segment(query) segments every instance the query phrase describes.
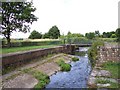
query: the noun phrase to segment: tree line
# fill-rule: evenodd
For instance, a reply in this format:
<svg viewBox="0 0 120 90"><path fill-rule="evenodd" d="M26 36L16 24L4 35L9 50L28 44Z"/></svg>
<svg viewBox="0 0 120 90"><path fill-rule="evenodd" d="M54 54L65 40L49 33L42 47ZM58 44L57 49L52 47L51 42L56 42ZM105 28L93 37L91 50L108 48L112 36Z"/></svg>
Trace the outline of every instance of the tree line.
<svg viewBox="0 0 120 90"><path fill-rule="evenodd" d="M43 38L43 39L47 38L52 39L58 39L60 36L60 31L56 25L54 26L51 27L53 28L50 28L48 32L44 34L40 33L35 30L31 32L30 36L27 38L32 39L39 39Z"/></svg>
<svg viewBox="0 0 120 90"><path fill-rule="evenodd" d="M115 31L107 32L103 32L101 35L100 32L98 30L94 32L90 32L85 34L85 37L89 39L94 39L95 37L106 38L120 38L119 34L120 36L120 28L119 28Z"/></svg>

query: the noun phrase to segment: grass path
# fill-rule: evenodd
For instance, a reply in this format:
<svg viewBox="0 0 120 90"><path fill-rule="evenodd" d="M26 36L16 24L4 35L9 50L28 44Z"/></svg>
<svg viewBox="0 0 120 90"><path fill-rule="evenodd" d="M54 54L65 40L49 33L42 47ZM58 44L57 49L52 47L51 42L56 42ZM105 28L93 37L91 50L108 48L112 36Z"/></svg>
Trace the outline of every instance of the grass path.
<svg viewBox="0 0 120 90"><path fill-rule="evenodd" d="M49 48L57 46L58 45L46 45L44 46L32 46L20 47L6 48L0 48L0 53L4 54L16 52L22 51L26 51L30 50L37 49Z"/></svg>

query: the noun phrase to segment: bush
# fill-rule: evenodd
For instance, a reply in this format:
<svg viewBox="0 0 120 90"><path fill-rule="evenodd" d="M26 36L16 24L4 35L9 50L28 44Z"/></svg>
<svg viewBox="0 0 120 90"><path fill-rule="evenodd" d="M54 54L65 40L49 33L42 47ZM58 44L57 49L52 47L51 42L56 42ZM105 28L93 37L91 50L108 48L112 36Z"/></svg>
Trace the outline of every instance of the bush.
<svg viewBox="0 0 120 90"><path fill-rule="evenodd" d="M70 44L90 44L94 41L92 40L90 40L84 37L74 37L72 38L67 38L67 43Z"/></svg>
<svg viewBox="0 0 120 90"><path fill-rule="evenodd" d="M70 71L71 67L71 65L66 63L62 60L60 60L56 63L61 67L61 71Z"/></svg>
<svg viewBox="0 0 120 90"><path fill-rule="evenodd" d="M74 58L73 56L72 61L79 61L79 58L75 57Z"/></svg>
<svg viewBox="0 0 120 90"><path fill-rule="evenodd" d="M117 41L120 42L120 29L119 27L116 31L116 33Z"/></svg>
<svg viewBox="0 0 120 90"><path fill-rule="evenodd" d="M97 47L105 45L104 44L104 42L102 41L96 41L96 43L95 41L89 49L88 52L88 56L90 60L93 67L94 67L96 62L98 53L97 54L98 50Z"/></svg>

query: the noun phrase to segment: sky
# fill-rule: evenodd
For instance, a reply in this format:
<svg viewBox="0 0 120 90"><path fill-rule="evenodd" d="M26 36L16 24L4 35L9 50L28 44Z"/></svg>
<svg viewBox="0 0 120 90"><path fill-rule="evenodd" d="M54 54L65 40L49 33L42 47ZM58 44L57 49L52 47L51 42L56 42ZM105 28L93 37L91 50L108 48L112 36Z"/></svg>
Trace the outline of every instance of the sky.
<svg viewBox="0 0 120 90"><path fill-rule="evenodd" d="M36 8L37 10L33 13L39 18L37 22L35 22L31 25L31 29L29 33L24 34L19 32L14 32L11 37L12 38L27 38L33 30L35 30L42 33L43 34L49 31L50 28L55 25L59 28L61 34L67 34L68 30L69 31L73 33L79 33L84 34L88 32L93 32L97 30L99 30L101 34L102 32L115 31L118 27L118 4L119 0L33 0L33 4Z"/></svg>

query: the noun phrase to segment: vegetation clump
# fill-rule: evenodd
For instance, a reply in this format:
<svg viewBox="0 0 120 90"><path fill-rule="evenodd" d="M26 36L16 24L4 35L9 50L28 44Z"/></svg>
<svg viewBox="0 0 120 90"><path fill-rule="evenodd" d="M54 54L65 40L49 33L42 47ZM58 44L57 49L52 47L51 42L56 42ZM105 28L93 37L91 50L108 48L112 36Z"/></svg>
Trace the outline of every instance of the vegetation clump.
<svg viewBox="0 0 120 90"><path fill-rule="evenodd" d="M104 44L104 42L102 41L96 41L96 43L95 41L89 49L88 52L88 56L91 62L92 66L93 67L94 67L97 59L98 53L98 48L99 46L103 46Z"/></svg>
<svg viewBox="0 0 120 90"><path fill-rule="evenodd" d="M116 31L116 33L117 41L120 42L120 29L119 27Z"/></svg>
<svg viewBox="0 0 120 90"><path fill-rule="evenodd" d="M115 62L109 61L104 63L103 63L101 67L103 68L101 69L104 69L110 72L111 73L111 77L109 78L119 79L120 77L118 71L119 73L120 63L119 62ZM97 78L96 83L103 84L107 84L108 83L111 85L106 88L116 88L120 87L120 84L117 82L113 82L108 79L103 79Z"/></svg>
<svg viewBox="0 0 120 90"><path fill-rule="evenodd" d="M96 83L97 83L103 84L110 83L110 80L104 79L105 80L101 79L98 78L96 81Z"/></svg>
<svg viewBox="0 0 120 90"><path fill-rule="evenodd" d="M115 82L111 82L110 80L104 79L99 79L99 77L96 81L96 83L103 84L105 84L109 83L111 85L106 87L108 88L118 88L120 85L119 83ZM102 86L101 88L103 88Z"/></svg>
<svg viewBox="0 0 120 90"><path fill-rule="evenodd" d="M63 71L70 71L71 67L71 65L66 63L62 60L62 59L57 62L57 63L60 67L62 72Z"/></svg>
<svg viewBox="0 0 120 90"><path fill-rule="evenodd" d="M74 58L73 56L72 61L79 61L79 58L75 57Z"/></svg>
<svg viewBox="0 0 120 90"><path fill-rule="evenodd" d="M32 75L38 80L38 84L35 85L34 88L44 88L46 84L48 84L50 81L49 76L45 74L43 74L43 73L36 70L33 71L30 67L30 69L26 69L22 71L25 73L27 73Z"/></svg>

